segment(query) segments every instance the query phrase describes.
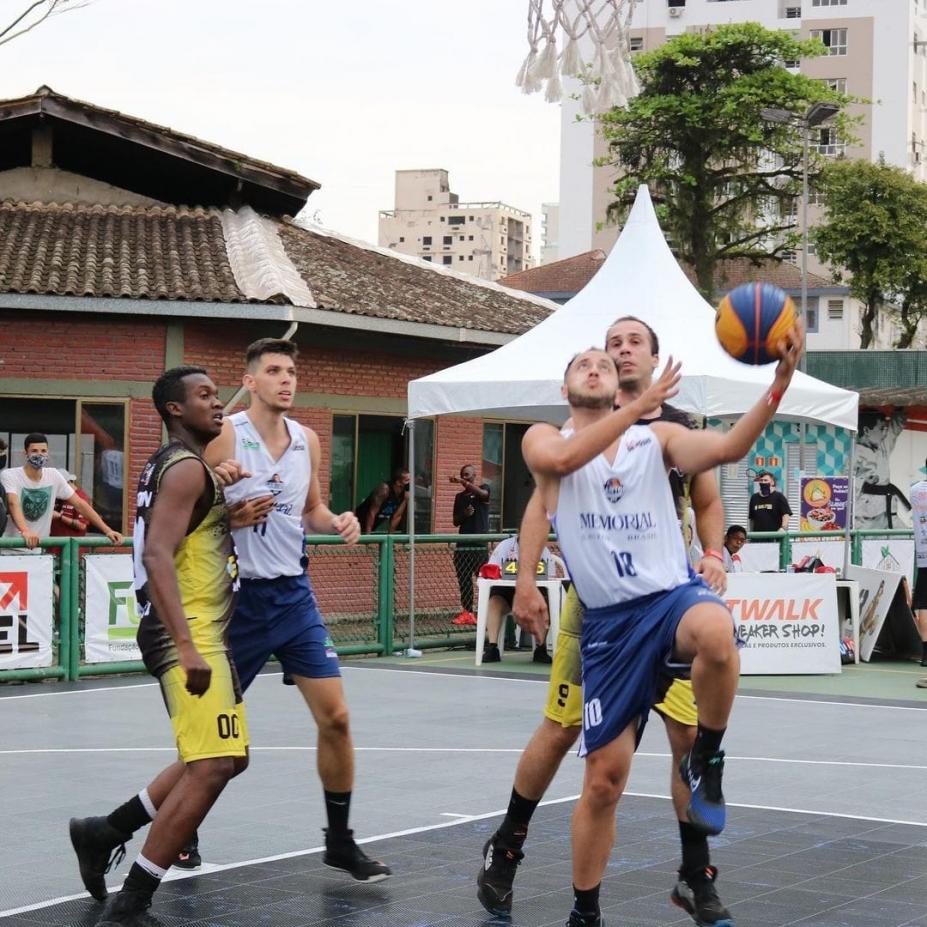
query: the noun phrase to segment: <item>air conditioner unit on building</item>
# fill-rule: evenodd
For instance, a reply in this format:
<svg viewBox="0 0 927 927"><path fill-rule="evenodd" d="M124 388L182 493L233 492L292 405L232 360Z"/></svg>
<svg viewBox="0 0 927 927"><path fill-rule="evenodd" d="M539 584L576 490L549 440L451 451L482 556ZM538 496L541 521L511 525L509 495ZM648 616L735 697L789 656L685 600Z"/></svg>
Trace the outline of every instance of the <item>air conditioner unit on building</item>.
<svg viewBox="0 0 927 927"><path fill-rule="evenodd" d="M672 18L677 18L681 16L685 9L681 7L669 7L668 10L669 16Z"/></svg>

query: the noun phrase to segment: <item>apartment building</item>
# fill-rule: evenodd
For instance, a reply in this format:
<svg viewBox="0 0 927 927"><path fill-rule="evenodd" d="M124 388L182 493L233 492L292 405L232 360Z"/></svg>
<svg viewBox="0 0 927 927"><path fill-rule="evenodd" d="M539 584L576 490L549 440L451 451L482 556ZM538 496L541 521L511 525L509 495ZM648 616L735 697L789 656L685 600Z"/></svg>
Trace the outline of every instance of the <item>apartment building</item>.
<svg viewBox="0 0 927 927"><path fill-rule="evenodd" d="M559 257L559 203L542 203L542 212L540 264L545 265L558 261Z"/></svg>
<svg viewBox="0 0 927 927"><path fill-rule="evenodd" d="M649 51L676 35L729 23L756 21L768 28L788 31L803 39L819 38L829 50L824 56L794 62L795 68L811 77L827 82L852 95L870 100L872 105L854 107L864 120L856 131L860 143L845 149L826 127L814 141L825 154L875 160L883 154L887 162L908 169L921 181L927 178L927 0L637 0L632 19L630 40L632 52ZM607 166L594 167L595 160L607 154L606 146L590 120L576 121L580 103L565 92L562 113L560 200L560 255L567 256L596 248L610 249L619 229L606 223L606 213L615 170ZM821 270L811 254L811 267Z"/></svg>
<svg viewBox="0 0 927 927"><path fill-rule="evenodd" d="M530 214L500 202L460 202L458 195L450 191L447 169L396 170L394 209L379 212L378 242L381 246L490 281L532 267L532 220Z"/></svg>

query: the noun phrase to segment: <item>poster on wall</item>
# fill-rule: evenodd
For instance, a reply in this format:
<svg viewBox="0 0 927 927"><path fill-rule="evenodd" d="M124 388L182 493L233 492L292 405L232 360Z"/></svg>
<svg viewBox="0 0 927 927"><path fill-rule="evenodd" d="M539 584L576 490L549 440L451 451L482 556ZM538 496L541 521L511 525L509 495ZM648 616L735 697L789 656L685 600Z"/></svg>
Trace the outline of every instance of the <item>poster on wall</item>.
<svg viewBox="0 0 927 927"><path fill-rule="evenodd" d="M871 530L901 528L906 526L898 520L899 512L909 512L911 507L906 495L892 480L891 458L900 435L906 426L907 414L903 408L894 408L889 415L881 410L863 410L859 412L855 454L854 485L854 528Z"/></svg>
<svg viewBox="0 0 927 927"><path fill-rule="evenodd" d="M870 659L894 598L901 576L899 572L890 572L851 565L847 571L847 578L859 582L859 654L861 659L867 663Z"/></svg>
<svg viewBox="0 0 927 927"><path fill-rule="evenodd" d="M824 674L841 672L839 645L839 625L835 578L833 574L782 574L776 576L740 573L729 575L725 598L733 616L738 635L745 643L740 653L742 674Z"/></svg>
<svg viewBox="0 0 927 927"><path fill-rule="evenodd" d="M800 531L844 532L847 524L849 493L849 478L842 476L801 477L800 492Z"/></svg>
<svg viewBox="0 0 927 927"><path fill-rule="evenodd" d="M133 583L133 559L131 555L110 554L104 555L89 555L84 558L85 570L85 662L98 663L140 660L141 656L135 640L140 617L137 611Z"/></svg>
<svg viewBox="0 0 927 927"><path fill-rule="evenodd" d="M53 661L54 595L54 557L45 555L28 555L24 556L5 556L0 559L0 669L27 668L52 666Z"/></svg>

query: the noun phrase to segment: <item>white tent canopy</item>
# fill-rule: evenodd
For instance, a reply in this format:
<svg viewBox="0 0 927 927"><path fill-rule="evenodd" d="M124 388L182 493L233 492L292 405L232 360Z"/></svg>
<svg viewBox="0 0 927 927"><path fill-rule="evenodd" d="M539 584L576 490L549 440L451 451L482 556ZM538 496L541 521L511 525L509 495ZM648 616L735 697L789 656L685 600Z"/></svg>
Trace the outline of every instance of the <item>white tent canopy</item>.
<svg viewBox="0 0 927 927"><path fill-rule="evenodd" d="M620 237L598 273L573 299L526 333L490 353L408 383L408 412L410 419L443 414L477 414L516 420L562 422L568 414L560 392L564 369L572 355L593 345L602 346L608 325L621 315L632 314L649 323L659 336L662 361L670 355L683 361L681 390L672 403L692 413L709 417L735 416L748 410L761 396L772 381L773 367L753 367L736 362L721 349L714 332L714 311L687 279L664 240L647 188L642 186ZM778 418L829 424L856 431L858 395L797 372L779 408Z"/></svg>

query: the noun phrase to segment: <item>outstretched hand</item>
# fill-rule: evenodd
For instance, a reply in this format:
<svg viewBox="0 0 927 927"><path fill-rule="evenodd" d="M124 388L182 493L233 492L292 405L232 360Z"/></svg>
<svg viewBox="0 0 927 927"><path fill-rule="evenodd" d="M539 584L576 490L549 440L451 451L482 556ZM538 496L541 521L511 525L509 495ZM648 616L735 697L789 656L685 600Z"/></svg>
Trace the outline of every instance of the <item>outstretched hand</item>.
<svg viewBox="0 0 927 927"><path fill-rule="evenodd" d="M664 402L678 394L678 388L681 377L681 362L675 362L671 355L660 376L641 394L637 401L640 405L640 412L642 416L659 410Z"/></svg>
<svg viewBox="0 0 927 927"><path fill-rule="evenodd" d="M804 329L802 321L797 319L794 325L779 344L780 358L775 371L774 387L781 393L788 386L797 367L804 350Z"/></svg>

